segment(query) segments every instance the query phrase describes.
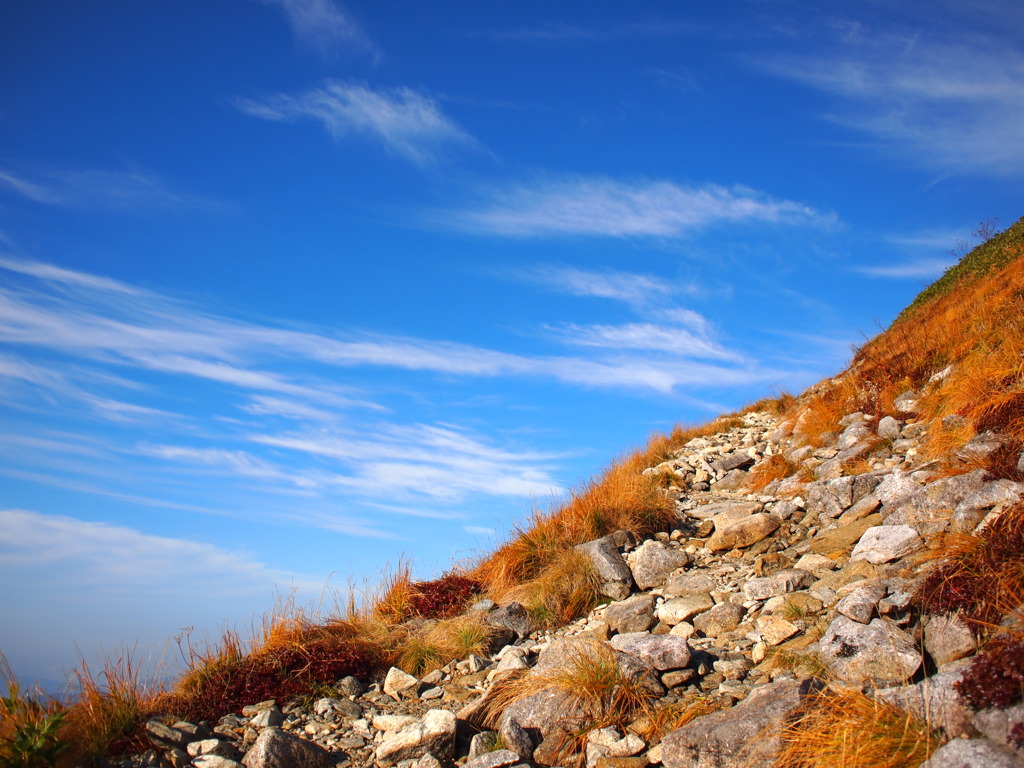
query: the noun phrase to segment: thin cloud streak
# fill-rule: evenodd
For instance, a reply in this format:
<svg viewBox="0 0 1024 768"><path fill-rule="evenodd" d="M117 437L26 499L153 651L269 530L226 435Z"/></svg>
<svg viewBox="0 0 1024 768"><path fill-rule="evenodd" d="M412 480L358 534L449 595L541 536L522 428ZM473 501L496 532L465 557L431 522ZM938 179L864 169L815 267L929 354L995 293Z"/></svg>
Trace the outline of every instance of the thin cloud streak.
<svg viewBox="0 0 1024 768"><path fill-rule="evenodd" d="M855 268L858 272L873 277L901 279L933 279L942 275L944 271L956 263L956 259L946 258L935 258L878 266L860 266Z"/></svg>
<svg viewBox="0 0 1024 768"><path fill-rule="evenodd" d="M331 0L263 0L267 4L277 6L285 13L296 38L300 43L313 49L325 60L346 49L379 57L378 48L351 15Z"/></svg>
<svg viewBox="0 0 1024 768"><path fill-rule="evenodd" d="M474 146L476 141L442 111L436 100L424 93L405 87L375 90L365 86L339 81L327 81L321 86L296 95L279 94L260 99L237 99L235 103L238 109L251 116L278 122L309 120L321 123L327 132L338 142L354 136L375 141L391 153L420 166L429 166L441 161L452 148Z"/></svg>
<svg viewBox="0 0 1024 768"><path fill-rule="evenodd" d="M818 224L830 222L831 218L804 204L771 198L748 188L719 186L687 187L668 181L626 181L603 177L563 177L530 184L506 185L490 189L481 205L435 214L436 223L473 233L515 237L594 236L622 238L641 237L678 238L704 227L724 223L757 222L800 224Z"/></svg>
<svg viewBox="0 0 1024 768"><path fill-rule="evenodd" d="M549 290L574 296L600 298L623 302L635 307L640 307L669 297L680 288L654 276L611 270L596 271L558 265L538 265L532 268L512 270L508 272L511 277L543 286Z"/></svg>
<svg viewBox="0 0 1024 768"><path fill-rule="evenodd" d="M91 211L112 212L139 212L182 208L203 209L214 209L226 207L224 203L202 196L178 191L153 172L143 169L126 170L86 169L59 169L33 172L0 170L0 189L5 188L33 202Z"/></svg>
<svg viewBox="0 0 1024 768"><path fill-rule="evenodd" d="M1019 127L1024 121L1024 56L1016 46L991 36L975 37L965 31L956 38L922 34L893 35L855 26L844 29L844 34L829 51L801 56L778 56L754 62L759 69L838 97L838 108L824 117L873 137L892 152L911 157L924 166L959 172L997 176L1015 176L1024 173L1024 136Z"/></svg>

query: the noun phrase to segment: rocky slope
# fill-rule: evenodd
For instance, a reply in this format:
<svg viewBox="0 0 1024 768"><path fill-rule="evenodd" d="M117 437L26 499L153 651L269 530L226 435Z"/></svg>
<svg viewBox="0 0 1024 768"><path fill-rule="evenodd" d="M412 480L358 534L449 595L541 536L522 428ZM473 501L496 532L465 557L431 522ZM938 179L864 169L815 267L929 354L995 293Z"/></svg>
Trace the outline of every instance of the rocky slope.
<svg viewBox="0 0 1024 768"><path fill-rule="evenodd" d="M1024 766L1024 706L972 708L956 685L978 656L978 632L956 614L926 613L917 596L930 564L921 559L942 533L984 531L1004 515L1019 514L1024 484L969 468L1005 445L998 434L982 433L960 450L961 472L918 459L929 430L956 429L956 424L917 421L915 411L920 392L907 392L895 401L900 418L853 412L840 419L841 430L808 446L799 420L782 422L770 412L750 412L725 433L694 439L650 472L663 478L679 510L675 528L640 542L624 531L579 546L600 576L606 602L578 621L553 631L535 631L523 607L484 600L472 606L495 629L490 656L470 656L418 679L393 668L382 681L341 679L333 696L313 700L264 702L211 723L151 722L147 730L154 749L124 760L125 766L166 765L211 768L310 766L430 768L454 763L469 768L582 763L591 768L771 766L777 761L783 730L826 690L863 692L923 720L934 733L928 768ZM746 492L762 466L785 466L785 472L754 493ZM587 686L602 675L613 683L597 695ZM936 371L930 386L936 386L949 371Z"/></svg>

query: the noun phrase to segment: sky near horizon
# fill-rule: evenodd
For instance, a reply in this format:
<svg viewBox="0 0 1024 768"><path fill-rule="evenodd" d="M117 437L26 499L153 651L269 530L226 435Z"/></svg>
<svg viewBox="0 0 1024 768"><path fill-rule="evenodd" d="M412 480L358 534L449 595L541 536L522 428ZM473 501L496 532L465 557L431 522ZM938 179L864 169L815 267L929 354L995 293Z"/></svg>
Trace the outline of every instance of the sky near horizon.
<svg viewBox="0 0 1024 768"><path fill-rule="evenodd" d="M342 2L331 0L9 0L0 7L0 648L22 676L57 681L75 664L131 649L144 661L189 626L195 641L249 624L281 595L327 604L404 555L423 578L492 548L534 507L543 507L654 431L703 420L780 390L795 392L844 368L853 345L878 332L962 251L979 222L997 217L1005 227L1024 214L1024 11L1017 2L442 3Z"/></svg>

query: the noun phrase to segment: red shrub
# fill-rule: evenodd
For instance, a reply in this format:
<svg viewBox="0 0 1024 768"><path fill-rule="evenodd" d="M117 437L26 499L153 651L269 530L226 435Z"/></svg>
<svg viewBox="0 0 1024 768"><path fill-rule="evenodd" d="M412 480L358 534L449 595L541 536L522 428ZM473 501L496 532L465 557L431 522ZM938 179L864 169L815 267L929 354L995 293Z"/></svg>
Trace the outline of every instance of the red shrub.
<svg viewBox="0 0 1024 768"><path fill-rule="evenodd" d="M1024 697L1024 641L1006 637L996 639L985 651L977 656L955 687L961 697L974 709L1004 709L1017 703Z"/></svg>
<svg viewBox="0 0 1024 768"><path fill-rule="evenodd" d="M457 574L448 574L437 580L413 583L412 588L411 608L415 614L424 618L447 618L459 614L473 596L477 595L482 590L479 582Z"/></svg>

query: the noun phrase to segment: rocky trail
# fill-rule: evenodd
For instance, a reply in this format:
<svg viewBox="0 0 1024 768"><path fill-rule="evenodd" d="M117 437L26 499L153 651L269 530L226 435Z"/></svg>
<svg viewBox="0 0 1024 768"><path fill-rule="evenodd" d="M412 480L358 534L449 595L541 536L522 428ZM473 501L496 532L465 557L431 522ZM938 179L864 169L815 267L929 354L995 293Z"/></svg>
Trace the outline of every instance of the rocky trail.
<svg viewBox="0 0 1024 768"><path fill-rule="evenodd" d="M168 764L178 768L360 767L433 768L455 764L470 768L567 764L566 743L575 743L586 768L698 768L773 765L785 723L826 681L834 689L863 691L925 719L946 743L927 762L928 768L1023 766L1024 706L978 711L967 705L954 687L978 652L976 636L957 615L925 615L913 600L926 572L920 556L937 534L981 529L1024 498L1024 484L989 477L982 468L950 476L917 459L929 427L914 419L915 392L896 401L905 419L850 413L823 447L803 446L800 421L780 423L767 412L746 413L725 433L692 440L669 460L646 471L665 477L680 516L676 528L640 542L624 531L579 546L599 572L607 602L576 622L552 631L535 631L523 606L480 601L469 610L483 612L496 631L490 655L465 658L419 678L393 668L382 681L340 680L334 696L305 702L267 701L209 723L150 722L146 730L154 748L121 761L123 768ZM609 661L648 698L650 713L700 700L701 714L664 733L641 715L628 725L596 723L581 698L557 683L579 666ZM774 459L788 461L792 471L750 494L751 469ZM999 435L981 434L960 452L965 463L1001 448Z"/></svg>

